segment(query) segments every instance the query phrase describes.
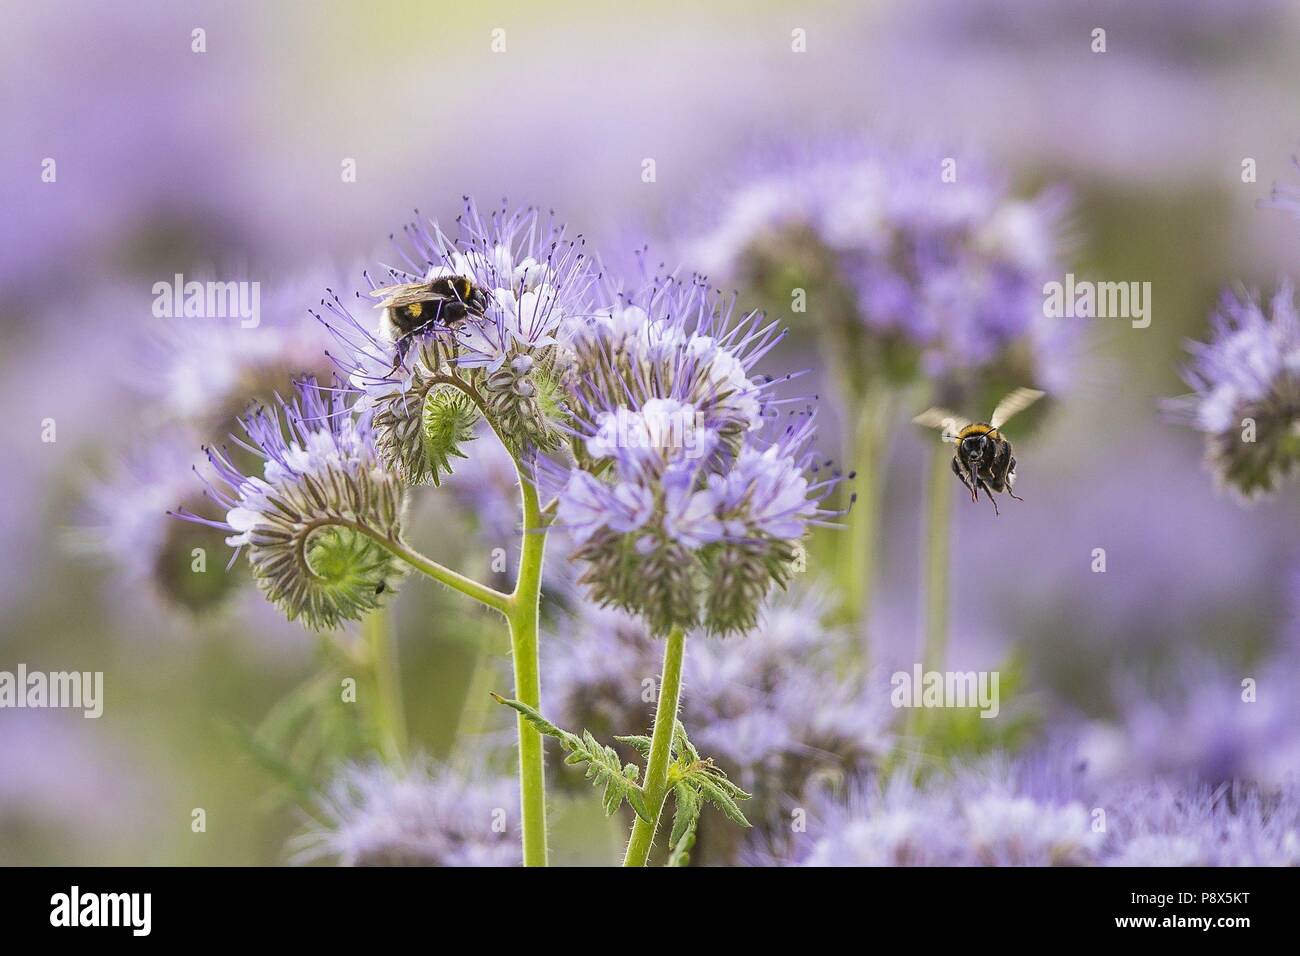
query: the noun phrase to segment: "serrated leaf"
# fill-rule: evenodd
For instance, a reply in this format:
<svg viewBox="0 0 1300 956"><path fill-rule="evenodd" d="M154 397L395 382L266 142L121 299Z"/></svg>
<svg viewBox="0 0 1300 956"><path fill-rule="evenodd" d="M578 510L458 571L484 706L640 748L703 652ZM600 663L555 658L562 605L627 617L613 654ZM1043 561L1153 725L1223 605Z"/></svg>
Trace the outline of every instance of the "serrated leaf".
<svg viewBox="0 0 1300 956"><path fill-rule="evenodd" d="M474 440L473 428L479 417L479 409L467 395L455 386L442 383L432 386L425 397L421 415L421 431L430 480L437 486L443 477L452 473L451 457L463 458L467 457L460 449L461 444Z"/></svg>
<svg viewBox="0 0 1300 956"><path fill-rule="evenodd" d="M627 736L615 736L614 741L630 746L634 749L644 758L648 759L651 747L651 737L643 735L631 735Z"/></svg>
<svg viewBox="0 0 1300 956"><path fill-rule="evenodd" d="M526 718L531 725L543 735L560 739L566 751L581 749L582 741L575 735L563 730L545 718L539 711L520 701L506 698L495 693L491 693L491 697L497 702L515 710Z"/></svg>
<svg viewBox="0 0 1300 956"><path fill-rule="evenodd" d="M745 828L750 828L751 825L730 794L709 774L690 775L687 780L697 788L704 799L711 803L727 816L732 821Z"/></svg>
<svg viewBox="0 0 1300 956"><path fill-rule="evenodd" d="M673 756L677 759L684 759L694 762L701 760L698 751L689 740L684 726L680 720L675 720L673 743Z"/></svg>
<svg viewBox="0 0 1300 956"><path fill-rule="evenodd" d="M586 764L585 776L594 786L603 787L602 800L606 815L612 815L624 799L638 815L648 822L653 823L638 780L639 774L635 765L624 765L612 747L601 745L588 730L580 737L560 728L548 720L535 709L519 701L505 698L493 693L492 697L498 702L514 709L543 735L557 738L566 752L565 763L573 765Z"/></svg>
<svg viewBox="0 0 1300 956"><path fill-rule="evenodd" d="M688 835L694 832L701 807L700 793L690 784L681 781L673 789L675 800L675 813L669 843L675 847Z"/></svg>
<svg viewBox="0 0 1300 956"><path fill-rule="evenodd" d="M701 804L700 793L691 785L682 781L674 787L675 803L675 811L669 846L670 850L667 865L671 867L686 867L689 863L691 850L694 846Z"/></svg>

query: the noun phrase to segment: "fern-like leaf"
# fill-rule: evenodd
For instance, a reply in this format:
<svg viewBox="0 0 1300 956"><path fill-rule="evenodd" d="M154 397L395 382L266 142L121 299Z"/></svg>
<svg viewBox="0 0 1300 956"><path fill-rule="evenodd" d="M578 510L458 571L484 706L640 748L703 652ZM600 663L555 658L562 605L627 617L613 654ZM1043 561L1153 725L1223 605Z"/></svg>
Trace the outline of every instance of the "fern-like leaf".
<svg viewBox="0 0 1300 956"><path fill-rule="evenodd" d="M670 851L668 866L683 867L689 864L689 854L694 845L697 825L702 803L699 791L690 784L683 781L674 786L675 810L669 843Z"/></svg>
<svg viewBox="0 0 1300 956"><path fill-rule="evenodd" d="M627 736L614 736L615 741L632 747L645 759L649 758L651 746L651 737L643 735L629 735Z"/></svg>
<svg viewBox="0 0 1300 956"><path fill-rule="evenodd" d="M565 764L585 765L585 775L594 786L603 787L602 801L607 815L612 815L623 801L627 801L637 815L648 822L653 822L638 782L639 770L634 763L623 765L613 748L599 743L589 731L584 731L581 737L560 728L548 720L534 708L519 701L505 698L494 693L492 697L498 702L517 711L541 734L558 739L566 753Z"/></svg>
<svg viewBox="0 0 1300 956"><path fill-rule="evenodd" d="M677 806L672 843L675 853L678 843L688 837L692 844L694 827L703 801L711 803L730 819L741 827L750 828L750 823L738 806L738 801L750 799L751 795L728 779L724 771L715 765L711 758L703 758L687 736L684 726L678 721L674 726L673 749L673 764L670 773L677 800ZM681 818L683 805L693 817ZM682 794L688 791L692 796L684 799ZM682 819L682 830L678 826L678 819ZM688 845L682 852L689 850Z"/></svg>

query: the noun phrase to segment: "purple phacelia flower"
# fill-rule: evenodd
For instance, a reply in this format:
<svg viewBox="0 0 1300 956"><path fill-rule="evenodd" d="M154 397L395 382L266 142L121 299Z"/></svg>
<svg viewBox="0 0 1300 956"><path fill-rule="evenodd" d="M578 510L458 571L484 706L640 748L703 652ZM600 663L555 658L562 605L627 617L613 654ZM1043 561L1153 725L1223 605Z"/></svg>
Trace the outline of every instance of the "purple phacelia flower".
<svg viewBox="0 0 1300 956"><path fill-rule="evenodd" d="M206 438L223 437L234 427L238 417L254 399L267 401L290 388L294 381L308 375L327 376L331 370L327 353L332 337L304 308L328 281L326 272L311 272L258 294L258 313L246 319L230 316L171 316L157 320L140 351L143 359L132 372L132 383L153 409L162 410L199 431Z"/></svg>
<svg viewBox="0 0 1300 956"><path fill-rule="evenodd" d="M386 269L391 284L431 282L440 278L459 277L471 280L479 306L455 321L433 320L419 330L403 332L393 324L384 297L389 284L366 276L370 293L380 298L378 316L369 307L376 303L357 292L358 315L332 290L322 302L322 317L344 347L338 363L359 395L359 409L374 409L376 430L399 433L398 445L407 445L406 433L417 428L431 391L454 377L462 390L473 392L498 433L514 451L557 448L566 414L563 386L565 333L572 322L593 312L591 295L597 273L581 236L569 238L565 227L534 208L511 210L503 206L484 217L468 198L454 238L436 223L415 221L404 228L405 243L397 248L402 264ZM381 438L381 450L391 444Z"/></svg>
<svg viewBox="0 0 1300 956"><path fill-rule="evenodd" d="M810 484L806 476L811 460L807 447L812 435L810 420L786 430L763 451L746 445L726 472L709 471L709 453L690 459L678 447L647 455L643 449L617 448L599 477L575 468L559 499L558 519L579 545L574 556L587 565L582 580L597 601L646 616L655 632L701 624L711 633L743 632L754 625L760 603L774 584L785 586L801 553L801 540L809 527L823 521L818 499L829 483ZM708 452L711 440L697 446Z"/></svg>
<svg viewBox="0 0 1300 956"><path fill-rule="evenodd" d="M1079 747L1097 775L1109 779L1134 780L1161 776L1214 786L1240 780L1271 789L1300 778L1300 745L1295 732L1300 725L1300 707L1289 689L1295 685L1297 664L1293 656L1285 655L1255 664L1230 666L1199 658L1188 659L1174 669L1165 687L1128 683L1117 689L1118 721L1094 723L1083 735Z"/></svg>
<svg viewBox="0 0 1300 956"><path fill-rule="evenodd" d="M319 819L293 843L298 862L329 858L345 866L392 865L497 867L520 865L518 795L517 784L508 776L492 776L485 772L459 773L453 768L418 759L409 768L399 769L378 764L346 764L325 789L317 805Z"/></svg>
<svg viewBox="0 0 1300 956"><path fill-rule="evenodd" d="M895 773L887 782L853 783L843 795L824 789L802 807L808 818L807 833L747 853L752 861L841 866L1138 865L1295 865L1300 859L1300 786L1294 778L1272 793L1240 782L1213 787L1192 782L1163 781L1154 783L1104 780L1093 774L1087 761L1068 741L1018 756L999 754L918 779L911 773Z"/></svg>
<svg viewBox="0 0 1300 956"><path fill-rule="evenodd" d="M166 512L182 500L188 508L201 508L204 500L191 472L203 457L197 453L198 441L187 430L169 430L151 441L129 449L107 474L93 481L86 490L76 525L67 535L72 550L104 563L113 569L113 591L135 602L147 594L157 608L178 608L197 614L213 610L225 603L242 579L236 570L217 566L195 573L193 550L218 543L213 532L172 520Z"/></svg>
<svg viewBox="0 0 1300 956"><path fill-rule="evenodd" d="M817 150L779 156L764 164L727 197L713 217L714 227L688 245L688 259L708 272L741 278L762 288L778 283L793 286L792 268L825 290L817 303L820 323L836 330L845 373L857 387L873 374L907 378L917 370L938 378L960 380L1003 367L1012 383L1036 382L1054 391L1062 385L1062 347L1070 329L1043 314L1043 286L1061 275L1059 263L1064 201L1054 190L1025 201L1011 195L1004 180L975 161L965 158L945 176L942 157L902 151L891 153L852 142L836 142Z"/></svg>
<svg viewBox="0 0 1300 956"><path fill-rule="evenodd" d="M254 578L267 597L292 619L299 618L314 629L330 629L345 620L357 620L394 590L405 568L382 542L395 545L400 536L404 492L399 479L380 464L367 415L353 415L345 391L300 382L296 401L281 401L278 413L257 406L241 420L247 438L238 444L259 462L261 474L245 474L227 449L206 448L215 478L206 481L208 496L227 510L223 519L211 520L181 509L177 516L225 530L229 546L247 550Z"/></svg>
<svg viewBox="0 0 1300 956"><path fill-rule="evenodd" d="M1190 343L1194 361L1183 375L1195 394L1167 403L1207 436L1207 459L1219 481L1247 499L1274 492L1300 463L1300 323L1291 282L1283 282L1274 296L1268 314L1255 295L1226 292L1213 319L1211 341Z"/></svg>
<svg viewBox="0 0 1300 956"><path fill-rule="evenodd" d="M647 423L668 430L666 438L690 441L696 431L716 434L722 442L718 450L734 452L747 433L759 430L776 409L769 394L773 381L755 371L757 364L784 336L779 326L756 312L735 315L735 298L717 294L698 276L685 280L670 276L653 279L634 292L605 291L612 304L570 324L572 370L570 382L577 428L589 440L612 425L627 411L646 413L654 400L688 406L695 416Z"/></svg>
<svg viewBox="0 0 1300 956"><path fill-rule="evenodd" d="M811 415L781 428L775 401L767 393L772 382L753 373L753 366L780 337L774 326L752 313L733 321L729 301L710 293L701 280L681 282L669 277L574 326L570 384L576 464L561 471L557 518L579 545L574 556L586 566L582 580L596 601L646 616L656 633L700 624L713 633L741 632L753 626L761 602L774 584L785 585L800 554L803 534L826 514L818 505L832 482L808 479L816 465L809 450L813 434Z"/></svg>
<svg viewBox="0 0 1300 956"><path fill-rule="evenodd" d="M1294 780L1278 792L1268 793L1241 784L1181 787L1166 783L1128 789L1112 802L1113 849L1105 861L1113 866L1300 866L1300 785Z"/></svg>
<svg viewBox="0 0 1300 956"><path fill-rule="evenodd" d="M1011 781L970 777L938 777L918 786L906 775L895 775L887 784L852 787L848 799L824 797L808 808L810 841L795 841L794 859L802 866L1025 866L1084 865L1095 863L1106 836L1093 829L1088 806L1078 801L1036 798L1020 793Z"/></svg>

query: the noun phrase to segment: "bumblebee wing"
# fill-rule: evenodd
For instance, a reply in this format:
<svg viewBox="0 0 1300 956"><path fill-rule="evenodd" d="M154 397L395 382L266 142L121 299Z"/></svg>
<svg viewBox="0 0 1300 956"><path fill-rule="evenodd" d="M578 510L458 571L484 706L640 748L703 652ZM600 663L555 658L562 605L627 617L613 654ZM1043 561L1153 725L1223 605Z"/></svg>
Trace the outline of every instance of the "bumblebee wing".
<svg viewBox="0 0 1300 956"><path fill-rule="evenodd" d="M1015 415L1027 408L1046 394L1042 391L1026 388L1018 388L1003 398L996 407L990 420L990 424L995 428L999 428Z"/></svg>
<svg viewBox="0 0 1300 956"><path fill-rule="evenodd" d="M969 420L957 415L948 409L937 407L932 407L914 417L912 422L924 427L942 430L943 441L955 441L957 433L966 426L970 424Z"/></svg>
<svg viewBox="0 0 1300 956"><path fill-rule="evenodd" d="M374 290L370 293L371 297L382 299L374 308L399 307L426 300L430 297L430 290L427 283L408 283L389 286Z"/></svg>

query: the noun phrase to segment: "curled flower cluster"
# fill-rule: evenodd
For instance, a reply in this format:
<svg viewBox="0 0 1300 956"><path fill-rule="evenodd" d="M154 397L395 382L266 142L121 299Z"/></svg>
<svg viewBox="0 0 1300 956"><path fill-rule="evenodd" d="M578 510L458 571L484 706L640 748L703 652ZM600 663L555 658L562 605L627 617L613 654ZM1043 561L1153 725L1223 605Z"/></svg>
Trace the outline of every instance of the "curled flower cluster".
<svg viewBox="0 0 1300 956"><path fill-rule="evenodd" d="M453 323L432 323L409 343L379 316L356 316L332 290L322 302L323 319L347 352L337 360L359 395L359 409L372 409L380 452L411 484L437 479L446 462L412 463L411 454L422 454L420 436L430 415L440 385L451 384L474 399L474 406L457 410L467 429L479 412L486 414L500 437L516 453L555 449L561 443L567 413L562 385L562 329L591 310L589 296L596 274L581 237L568 238L564 227L535 209L509 210L503 207L484 217L468 199L456 237L450 237L435 224L414 221L403 230L409 249L398 248L404 265L387 270L392 284L427 282L450 277L468 278L485 299L482 314L473 313ZM373 293L382 286L366 275Z"/></svg>
<svg viewBox="0 0 1300 956"><path fill-rule="evenodd" d="M580 454L590 467L572 469L559 497L558 518L576 543L575 557L587 565L582 580L598 602L643 615L655 633L701 625L713 633L743 632L755 626L759 605L774 584L784 587L801 557L804 532L824 514L817 504L832 481L810 482L812 416L801 418L767 442L760 438L769 404L749 369L773 343L774 331L751 314L737 323L695 284L667 283L648 297L648 309L630 305L594 318L575 336L575 422Z"/></svg>
<svg viewBox="0 0 1300 956"><path fill-rule="evenodd" d="M820 298L807 306L835 336L837 349L852 357L842 370L860 390L871 375L905 380L920 372L948 381L999 372L1009 384L1037 383L1055 391L1062 384L1061 345L1070 331L1058 321L1044 317L1042 286L1058 276L1064 201L1055 191L1024 201L1009 194L1006 183L973 160L881 150L841 141L814 151L774 157L745 179L711 215L712 227L687 246L690 260L712 274L735 276L788 302L792 288L814 288Z"/></svg>
<svg viewBox="0 0 1300 956"><path fill-rule="evenodd" d="M1172 402L1171 407L1189 416L1195 427L1207 435L1207 460L1221 482L1247 498L1274 492L1300 463L1300 318L1297 314L1292 284L1283 282L1274 296L1268 315L1253 295L1226 293L1214 318L1211 341L1191 344L1194 362L1185 372L1185 379L1195 391L1192 396Z"/></svg>
<svg viewBox="0 0 1300 956"><path fill-rule="evenodd" d="M208 520L185 510L179 516L228 531L227 544L246 549L257 586L291 619L301 618L310 628L330 629L347 620L357 620L380 603L382 595L394 590L405 568L381 542L399 541L403 502L401 481L379 463L368 418L351 414L345 393L306 381L300 384L295 402L282 402L278 414L259 405L241 420L248 439L240 445L262 462L262 475L242 474L225 449L206 449L217 479L207 482L208 495L227 510L223 521Z"/></svg>
<svg viewBox="0 0 1300 956"><path fill-rule="evenodd" d="M466 774L419 759L404 770L377 764L345 764L326 788L318 803L319 819L296 841L300 863L327 857L347 866L385 865L454 866L519 866L517 787L511 778L483 773Z"/></svg>

